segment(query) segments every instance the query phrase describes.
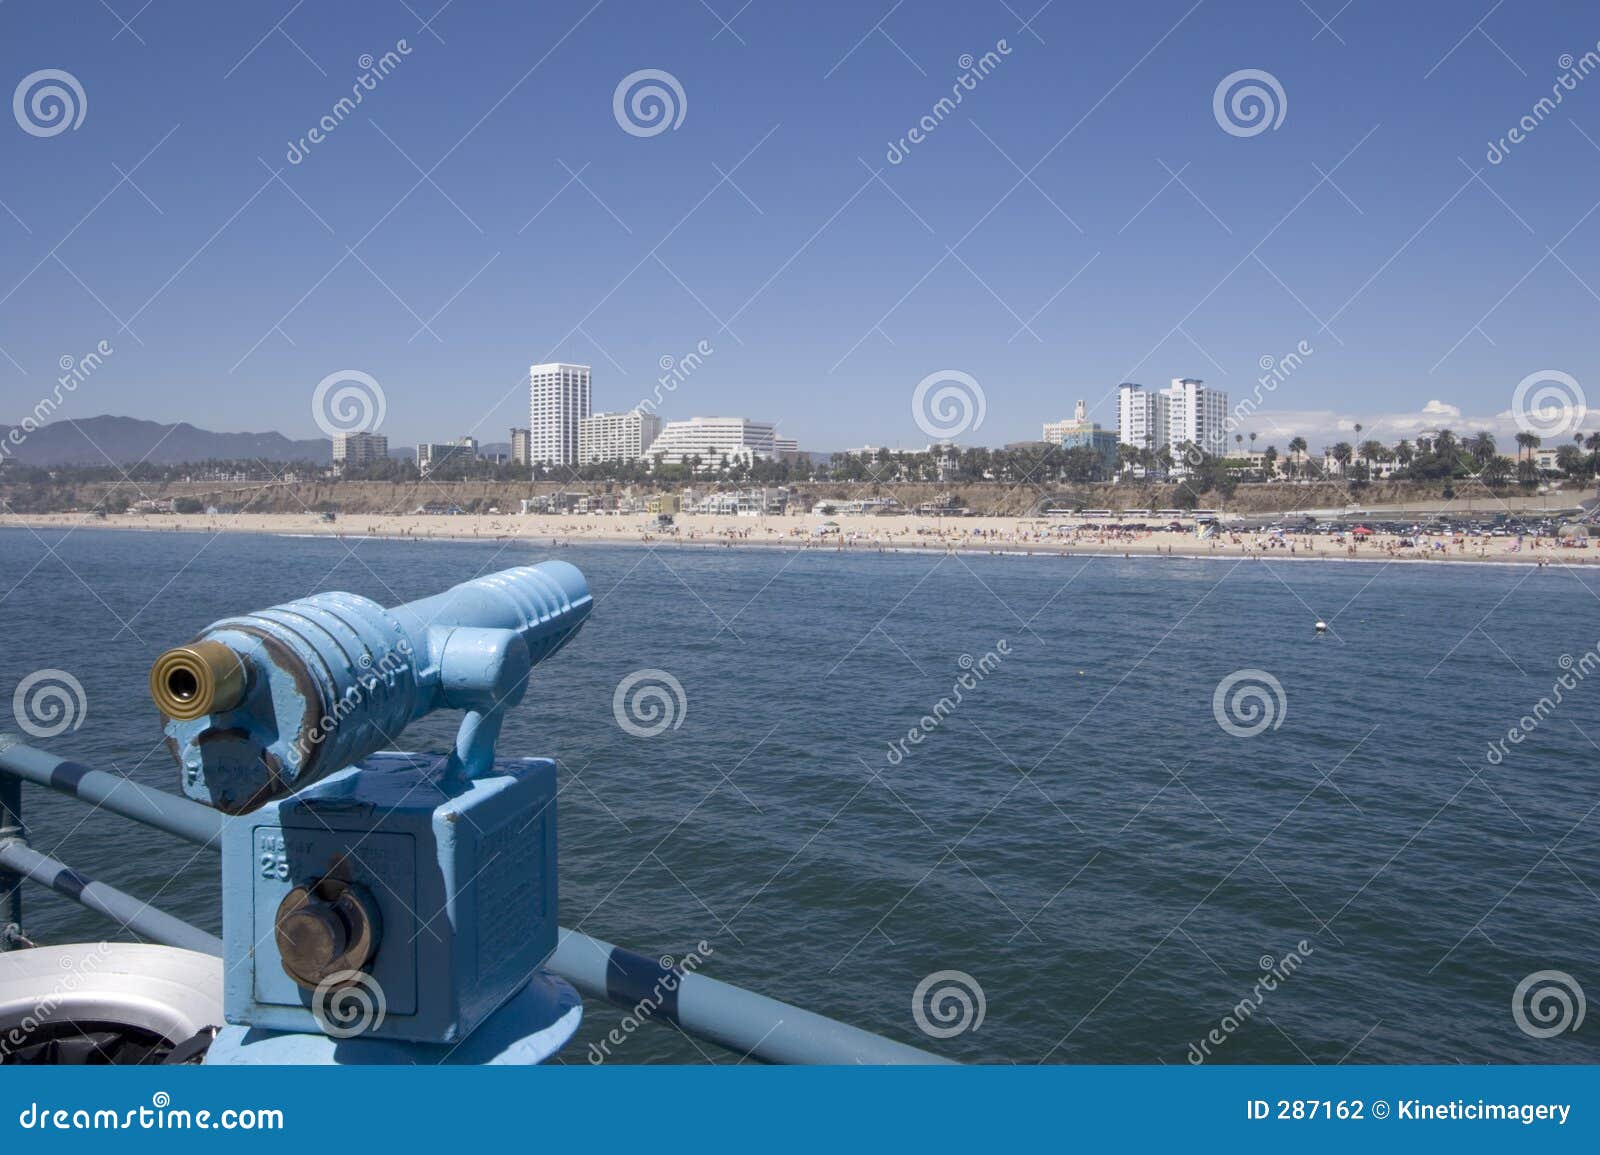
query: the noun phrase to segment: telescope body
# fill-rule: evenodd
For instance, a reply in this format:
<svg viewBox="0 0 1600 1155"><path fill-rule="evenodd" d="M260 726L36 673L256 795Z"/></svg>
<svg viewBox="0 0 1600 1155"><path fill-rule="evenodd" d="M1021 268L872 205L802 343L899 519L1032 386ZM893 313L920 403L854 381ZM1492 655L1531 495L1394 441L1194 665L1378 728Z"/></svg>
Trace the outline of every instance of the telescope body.
<svg viewBox="0 0 1600 1155"><path fill-rule="evenodd" d="M251 1041L278 1032L328 1035L347 1046L402 1043L419 1059L438 1061L523 987L555 948L557 939L556 768L550 759L494 757L504 712L522 700L532 668L565 645L587 618L592 603L583 574L565 562L547 562L472 579L432 597L389 608L350 593L324 593L212 624L195 641L162 654L151 670L151 684L187 796L234 816L222 829L224 1016ZM452 750L432 755L392 751L404 727L435 709L465 710Z"/></svg>
<svg viewBox="0 0 1600 1155"><path fill-rule="evenodd" d="M439 708L467 710L448 771L468 778L488 769L503 712L521 700L531 668L560 649L586 620L592 603L585 579L573 565L552 561L475 578L437 595L387 609L367 598L347 593L324 593L212 624L194 642L162 654L151 670L151 693L163 713L168 745L180 767L182 789L189 797L228 813L248 812L394 745L406 725Z"/></svg>

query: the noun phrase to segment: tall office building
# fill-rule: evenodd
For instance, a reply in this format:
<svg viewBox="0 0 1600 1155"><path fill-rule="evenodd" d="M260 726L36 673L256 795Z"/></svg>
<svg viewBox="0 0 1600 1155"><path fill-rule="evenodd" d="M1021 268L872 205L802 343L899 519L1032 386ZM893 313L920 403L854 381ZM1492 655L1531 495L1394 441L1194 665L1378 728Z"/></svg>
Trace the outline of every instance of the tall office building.
<svg viewBox="0 0 1600 1155"><path fill-rule="evenodd" d="M347 467L358 467L385 460L388 455L387 436L368 432L352 432L333 435L332 441L332 458L335 468L341 470Z"/></svg>
<svg viewBox="0 0 1600 1155"><path fill-rule="evenodd" d="M579 423L590 414L590 366L562 363L532 365L530 369L530 394L529 459L532 464L576 465L579 461Z"/></svg>
<svg viewBox="0 0 1600 1155"><path fill-rule="evenodd" d="M635 409L618 413L597 413L583 418L579 424L579 463L584 464L611 461L632 461L644 458L646 451L659 435L662 421L653 414Z"/></svg>
<svg viewBox="0 0 1600 1155"><path fill-rule="evenodd" d="M512 463L518 465L530 465L530 430L523 428L511 427L511 455Z"/></svg>

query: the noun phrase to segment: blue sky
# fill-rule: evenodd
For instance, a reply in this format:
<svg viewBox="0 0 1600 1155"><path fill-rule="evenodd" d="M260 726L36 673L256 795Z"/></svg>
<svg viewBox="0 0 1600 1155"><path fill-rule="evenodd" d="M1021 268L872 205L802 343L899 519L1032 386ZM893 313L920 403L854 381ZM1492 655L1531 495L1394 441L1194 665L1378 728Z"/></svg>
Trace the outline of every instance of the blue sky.
<svg viewBox="0 0 1600 1155"><path fill-rule="evenodd" d="M925 443L909 401L928 373L960 369L983 388L985 421L960 440L992 444L1034 436L1081 397L1109 425L1116 382L1198 376L1242 397L1268 358L1313 349L1248 424L1281 447L1294 432L1327 441L1357 420L1389 437L1431 424L1510 431L1511 394L1527 375L1558 369L1600 397L1594 329L1600 302L1600 75L1583 78L1495 165L1485 155L1600 37L1600 16L1571 3L1174 2L1089 5L1031 0L777 4L767 0L491 5L414 0L335 4L9 1L0 7L0 73L7 91L41 68L70 72L87 98L81 125L47 137L0 120L0 425L16 422L52 389L58 363L108 341L115 352L65 403L61 416L120 413L218 428L317 436L310 396L329 373L360 369L381 384L392 443L472 433L496 442L525 417L525 367L545 358L592 363L595 408L624 408L651 394L662 358L713 349L661 407L666 418L718 412L772 419L806 448ZM685 94L681 123L653 136L626 133L612 112L618 82L641 68L669 72ZM1270 72L1285 94L1281 124L1253 136L1225 132L1212 108L1218 82L1244 68ZM405 40L409 52L298 164L285 155L357 83L363 54L381 56ZM958 84L964 54L980 57L1005 42L997 64L896 164L885 153Z"/></svg>

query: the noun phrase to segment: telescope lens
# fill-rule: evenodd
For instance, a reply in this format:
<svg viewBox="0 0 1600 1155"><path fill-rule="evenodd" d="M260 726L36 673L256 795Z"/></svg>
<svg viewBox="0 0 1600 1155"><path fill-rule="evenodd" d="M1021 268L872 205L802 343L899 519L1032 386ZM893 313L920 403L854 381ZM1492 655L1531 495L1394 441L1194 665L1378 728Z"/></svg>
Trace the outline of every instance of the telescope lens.
<svg viewBox="0 0 1600 1155"><path fill-rule="evenodd" d="M194 699L199 689L198 679L192 669L178 666L170 671L167 678L167 688L170 695L178 701L188 703Z"/></svg>
<svg viewBox="0 0 1600 1155"><path fill-rule="evenodd" d="M169 717L186 720L232 709L242 700L246 686L246 670L240 659L229 647L214 641L201 641L191 645L170 650L160 656L152 668L150 678L150 690L155 703Z"/></svg>

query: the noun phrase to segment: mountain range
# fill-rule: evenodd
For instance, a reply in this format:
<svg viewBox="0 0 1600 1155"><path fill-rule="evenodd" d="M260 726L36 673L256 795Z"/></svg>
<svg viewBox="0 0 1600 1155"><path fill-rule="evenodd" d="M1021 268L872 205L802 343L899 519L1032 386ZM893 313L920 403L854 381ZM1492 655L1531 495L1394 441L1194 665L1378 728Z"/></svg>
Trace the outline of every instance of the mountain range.
<svg viewBox="0 0 1600 1155"><path fill-rule="evenodd" d="M0 459L38 466L75 465L93 466L111 463L125 467L141 462L157 465L171 465L212 460L256 460L271 462L307 461L323 465L331 463L332 444L329 438L291 439L277 432L216 432L185 423L169 424L122 416L102 415L76 420L58 419L30 432L22 428L0 425ZM483 455L510 454L510 443L485 443L478 450ZM390 457L414 460L415 448L391 446ZM17 441L10 440L15 429Z"/></svg>
<svg viewBox="0 0 1600 1155"><path fill-rule="evenodd" d="M122 416L103 415L74 420L58 419L30 432L16 426L16 441L12 437L13 427L0 427L0 443L5 446L5 459L33 465L105 465L109 462L125 467L141 461L160 466L214 459L257 459L276 462L306 460L325 465L331 461L331 440L326 438L294 440L277 433L225 433L202 429L187 423L169 424Z"/></svg>

